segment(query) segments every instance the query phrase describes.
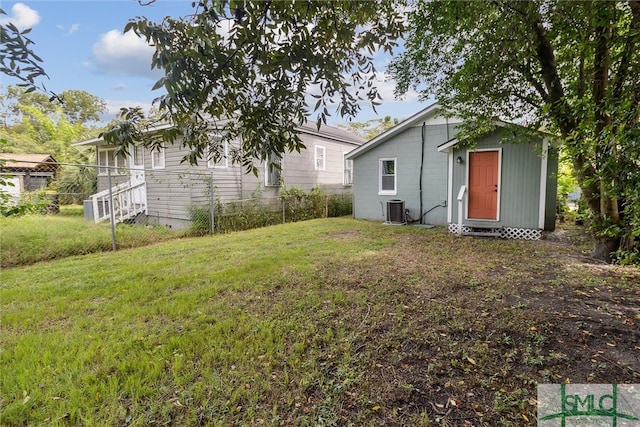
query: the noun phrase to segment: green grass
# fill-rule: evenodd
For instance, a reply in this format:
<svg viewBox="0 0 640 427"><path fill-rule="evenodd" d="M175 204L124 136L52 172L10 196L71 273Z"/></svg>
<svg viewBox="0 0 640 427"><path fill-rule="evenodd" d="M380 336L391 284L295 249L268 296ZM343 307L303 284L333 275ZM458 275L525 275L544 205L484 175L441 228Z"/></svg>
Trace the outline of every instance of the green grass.
<svg viewBox="0 0 640 427"><path fill-rule="evenodd" d="M623 364L627 344L611 330L604 340L617 342L618 366L612 354L605 368L594 353L603 342L593 341L588 352L580 353L579 331L570 323L565 331L545 303L557 293L592 293L602 299L625 295L610 319L627 338L634 327L625 315L625 305L638 306L640 277L635 270L617 268L600 277L587 267L572 268L565 255L567 248L560 243L503 241L459 238L439 228L388 227L375 223L341 218L309 221L223 235L176 240L142 248L75 257L2 271L1 305L0 402L1 425L288 425L301 426L346 425L464 425L465 419L476 425L535 425L535 382L569 381L621 382L640 379L638 362ZM566 305L563 312L571 314L576 307ZM596 290L584 286L587 276Z"/></svg>
<svg viewBox="0 0 640 427"><path fill-rule="evenodd" d="M11 267L72 256L112 250L111 230L109 224L95 224L82 218L82 208L62 206L59 215L29 215L17 217L0 217L0 267ZM183 236L164 227L143 227L119 223L116 228L116 240L118 248L128 248L142 246Z"/></svg>

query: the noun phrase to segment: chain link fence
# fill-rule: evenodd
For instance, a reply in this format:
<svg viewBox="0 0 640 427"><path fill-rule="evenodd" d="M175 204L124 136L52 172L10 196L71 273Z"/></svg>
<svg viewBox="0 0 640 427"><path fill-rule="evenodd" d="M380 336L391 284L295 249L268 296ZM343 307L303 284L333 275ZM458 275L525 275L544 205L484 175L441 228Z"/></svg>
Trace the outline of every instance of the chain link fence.
<svg viewBox="0 0 640 427"><path fill-rule="evenodd" d="M306 191L296 188L266 186L255 177L233 170L212 170L174 171L124 167L99 167L95 165L43 162L15 162L0 159L0 202L2 241L1 266L13 266L66 256L138 246L177 237L223 233L316 218L350 215L352 211L351 193L315 188Z"/></svg>

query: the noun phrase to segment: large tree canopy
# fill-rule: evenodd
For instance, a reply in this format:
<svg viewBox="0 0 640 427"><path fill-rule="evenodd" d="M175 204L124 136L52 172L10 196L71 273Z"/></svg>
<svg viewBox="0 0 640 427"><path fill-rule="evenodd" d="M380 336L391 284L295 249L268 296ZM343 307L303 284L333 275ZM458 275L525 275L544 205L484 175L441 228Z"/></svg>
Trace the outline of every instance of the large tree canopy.
<svg viewBox="0 0 640 427"><path fill-rule="evenodd" d="M536 128L542 127L560 135L567 154L573 158L574 167L586 201L593 216L592 224L596 239L595 257L606 258L618 248L621 241L629 250L640 231L640 1L494 1L488 2L428 1L417 1L410 14L405 52L390 66L401 93L411 87L418 88L426 98L435 96L445 107L459 115L470 119L493 118L522 122Z"/></svg>
<svg viewBox="0 0 640 427"><path fill-rule="evenodd" d="M0 116L5 126L9 126L24 118L24 106L31 106L37 108L43 115L54 115L61 111L68 121L74 124L84 124L100 121L100 114L107 111L106 102L98 97L82 90L66 90L56 95L53 100L47 94L37 91L30 91L18 86L7 86L6 93L0 94Z"/></svg>
<svg viewBox="0 0 640 427"><path fill-rule="evenodd" d="M372 55L380 48L390 53L405 26L402 11L393 0L378 0L374 2L344 1L235 1L203 0L196 4L192 15L178 19L168 18L158 24L141 17L131 21L124 30L136 32L156 47L151 67L163 69L166 74L154 87L166 89L166 94L156 99L156 104L176 126L176 131L165 133L164 138L173 142L178 134L184 135L184 144L190 148L189 162L220 156L220 144L214 146L206 131L215 119L226 139L240 139L243 147L232 154L233 160L251 169L255 160L265 160L269 154L301 149L302 145L295 128L315 111L317 124L326 123L327 116L335 112L343 116L355 116L363 100L375 105L379 98L375 84L376 76ZM123 110L121 122L103 134L105 140L119 144L125 149L134 137L145 137L144 129L154 123L143 117L139 109Z"/></svg>

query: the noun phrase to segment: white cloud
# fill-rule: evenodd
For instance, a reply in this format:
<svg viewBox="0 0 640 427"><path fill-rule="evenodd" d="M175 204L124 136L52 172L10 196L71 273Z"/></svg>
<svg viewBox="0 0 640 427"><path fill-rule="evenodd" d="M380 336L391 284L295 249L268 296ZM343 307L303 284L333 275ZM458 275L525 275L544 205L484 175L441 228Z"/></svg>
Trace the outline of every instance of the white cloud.
<svg viewBox="0 0 640 427"><path fill-rule="evenodd" d="M102 115L102 122L106 123L115 118L119 112L121 108L125 107L129 108L134 107L141 107L145 112L149 112L152 106L151 102L144 102L133 100L118 100L109 99L105 100L107 107L107 112Z"/></svg>
<svg viewBox="0 0 640 427"><path fill-rule="evenodd" d="M395 94L396 82L388 76L388 74L381 72L377 72L377 81L376 86L381 97L383 103L405 102L413 102L419 100L419 94L411 89L406 94L399 98L396 98Z"/></svg>
<svg viewBox="0 0 640 427"><path fill-rule="evenodd" d="M68 31L67 34L70 35L78 31L80 26L78 26L80 25L76 23L72 25Z"/></svg>
<svg viewBox="0 0 640 427"><path fill-rule="evenodd" d="M0 19L0 24L5 25L9 23L13 24L21 31L36 26L40 21L40 17L37 11L22 3L17 3L11 8L12 15Z"/></svg>
<svg viewBox="0 0 640 427"><path fill-rule="evenodd" d="M122 33L117 30L112 30L107 33L102 35L99 41L94 44L93 49L93 56L99 73L118 75L127 75L147 77L155 79L162 75L160 70L151 70L151 60L154 49L141 38L137 36L132 32Z"/></svg>
<svg viewBox="0 0 640 427"><path fill-rule="evenodd" d="M128 86L124 83L118 83L111 88L111 89L115 91L122 91L126 89L127 87Z"/></svg>

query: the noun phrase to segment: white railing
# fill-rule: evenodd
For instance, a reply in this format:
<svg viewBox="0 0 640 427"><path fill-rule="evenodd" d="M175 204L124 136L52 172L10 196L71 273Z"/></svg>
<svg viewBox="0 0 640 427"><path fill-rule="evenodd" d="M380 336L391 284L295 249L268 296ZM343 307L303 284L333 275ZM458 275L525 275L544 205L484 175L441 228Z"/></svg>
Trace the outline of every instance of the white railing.
<svg viewBox="0 0 640 427"><path fill-rule="evenodd" d="M119 223L136 216L141 213L146 213L146 183L141 183L131 187L130 182L126 182L95 194L90 197L92 201L94 222L98 223L106 220L110 220L112 207L111 198L113 198L113 211L115 222Z"/></svg>
<svg viewBox="0 0 640 427"><path fill-rule="evenodd" d="M463 213L464 197L466 190L466 186L462 185L460 188L457 198L458 204L458 226L457 233L460 237L461 236L463 231Z"/></svg>

